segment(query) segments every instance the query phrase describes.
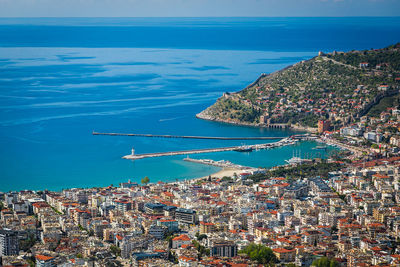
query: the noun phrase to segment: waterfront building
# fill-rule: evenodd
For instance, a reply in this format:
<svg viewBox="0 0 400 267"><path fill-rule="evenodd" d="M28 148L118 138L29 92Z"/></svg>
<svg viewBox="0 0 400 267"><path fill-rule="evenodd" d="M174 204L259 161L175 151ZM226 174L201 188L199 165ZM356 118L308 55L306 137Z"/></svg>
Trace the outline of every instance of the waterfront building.
<svg viewBox="0 0 400 267"><path fill-rule="evenodd" d="M121 188L133 188L138 186L138 183L135 182L131 182L130 178L127 183L122 183L120 184Z"/></svg>
<svg viewBox="0 0 400 267"><path fill-rule="evenodd" d="M341 135L345 135L357 137L362 135L364 130L356 126L350 126L348 127L344 127L340 129L340 133Z"/></svg>
<svg viewBox="0 0 400 267"><path fill-rule="evenodd" d="M318 123L318 133L322 133L329 130L331 125L330 121L328 120L319 120Z"/></svg>
<svg viewBox="0 0 400 267"><path fill-rule="evenodd" d="M382 135L378 133L372 131L364 133L364 138L370 141L378 143L382 140Z"/></svg>

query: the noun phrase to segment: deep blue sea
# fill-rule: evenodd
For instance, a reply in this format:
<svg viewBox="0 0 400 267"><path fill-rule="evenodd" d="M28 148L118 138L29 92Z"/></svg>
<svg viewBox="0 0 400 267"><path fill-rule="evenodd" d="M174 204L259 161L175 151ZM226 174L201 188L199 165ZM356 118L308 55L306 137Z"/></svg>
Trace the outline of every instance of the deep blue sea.
<svg viewBox="0 0 400 267"><path fill-rule="evenodd" d="M400 18L388 18L139 18L135 19L121 18L80 18L0 19L0 191L27 189L44 189L59 190L63 188L105 186L130 180L137 181L147 175L152 182L194 178L208 175L220 169L212 167L184 162L182 156L138 160L134 162L122 159L133 147L140 153L239 145L242 141L191 140L126 137L93 136L91 131L216 136L288 136L294 132L235 126L196 119L194 115L209 106L226 91L238 91L253 81L262 73L271 73L296 62L310 58L323 51L381 48L400 41ZM305 142L296 146L248 153L228 152L198 155L192 158L226 159L238 164L267 167L281 164L292 155L294 150L301 151L302 155L316 156L315 143Z"/></svg>

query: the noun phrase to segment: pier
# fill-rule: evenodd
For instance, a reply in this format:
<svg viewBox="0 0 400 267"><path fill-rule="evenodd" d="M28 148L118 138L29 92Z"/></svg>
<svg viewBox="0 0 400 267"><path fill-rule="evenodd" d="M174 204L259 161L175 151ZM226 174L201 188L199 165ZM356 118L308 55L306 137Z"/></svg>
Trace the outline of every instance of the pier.
<svg viewBox="0 0 400 267"><path fill-rule="evenodd" d="M95 132L93 131L92 135L96 135L117 136L125 136L140 137L161 138L175 138L190 139L194 139L215 140L277 140L286 138L288 137L218 137L196 136L192 136L172 135L168 135L146 134L124 133L107 133Z"/></svg>
<svg viewBox="0 0 400 267"><path fill-rule="evenodd" d="M134 149L132 149L132 153L129 155L123 156L124 159L138 160L138 159L158 157L168 156L183 155L195 154L208 153L222 152L227 151L232 151L239 150L243 148L243 146L233 146L229 147L214 148L204 149L185 150L181 151L161 152L156 153L136 154L134 153ZM283 138L285 139L272 143L249 145L245 146L254 150L265 149L283 146L288 145L293 145L297 141L289 138Z"/></svg>
<svg viewBox="0 0 400 267"><path fill-rule="evenodd" d="M223 160L217 161L216 161L209 159L193 159L188 157L183 159L185 161L195 163L207 165L218 167L225 169L239 169L241 170L252 169L252 167L245 166L232 163L233 162Z"/></svg>

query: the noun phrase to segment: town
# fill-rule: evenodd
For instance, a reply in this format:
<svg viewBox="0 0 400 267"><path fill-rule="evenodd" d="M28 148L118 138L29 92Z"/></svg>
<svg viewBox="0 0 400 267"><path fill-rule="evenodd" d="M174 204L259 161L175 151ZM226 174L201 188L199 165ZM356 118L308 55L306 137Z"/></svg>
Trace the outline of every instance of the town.
<svg viewBox="0 0 400 267"><path fill-rule="evenodd" d="M398 45L383 51L320 54L310 63L299 63L283 72L268 77L268 84L262 78L239 94L227 94L214 106L201 114L200 118L237 123L248 123L259 126L277 125L284 128L286 124L311 132L309 137L327 146L334 145L342 149L328 158L301 159L268 169L252 169L244 168L230 176L201 178L167 183L144 177L140 183L130 181L105 187L66 189L56 192L46 190L34 191L5 192L0 194L0 253L2 266L190 266L396 266L400 266L400 250L398 246L400 231L400 138L399 76L398 66L387 63L358 62L365 55L385 59L388 53L398 54ZM296 81L290 77L305 73L297 68L315 68L319 70L318 78L298 77ZM205 164L226 166L236 164L207 160L191 160ZM318 94L306 93L305 87L320 88L323 81L325 89ZM337 70L336 74L322 71L329 68ZM227 113L227 109L241 111ZM215 112L222 117L213 117Z"/></svg>
<svg viewBox="0 0 400 267"><path fill-rule="evenodd" d="M345 148L332 158L298 162L266 170L252 169L221 178L212 177L168 183L161 182L151 183L148 177L143 178L140 184L129 181L116 186L85 189L67 189L60 192L42 191L26 191L1 193L0 250L3 266L256 266L260 264L285 266L400 266L400 251L397 245L400 231L400 160L398 148L398 121L397 109L389 108L376 117L363 117L359 123L336 130L331 129L329 121L319 121L319 135L314 135L319 141ZM373 122L364 127L365 120Z"/></svg>

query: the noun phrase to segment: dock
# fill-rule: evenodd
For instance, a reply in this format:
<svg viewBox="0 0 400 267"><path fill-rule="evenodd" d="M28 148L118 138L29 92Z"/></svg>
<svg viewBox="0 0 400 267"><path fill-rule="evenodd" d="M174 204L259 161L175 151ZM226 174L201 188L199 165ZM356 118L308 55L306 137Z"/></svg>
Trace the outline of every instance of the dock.
<svg viewBox="0 0 400 267"><path fill-rule="evenodd" d="M242 148L242 146L233 146L229 147L212 148L204 149L185 150L181 151L161 152L156 153L134 154L134 150L132 148L132 154L124 156L122 157L125 159L135 160L147 158L160 157L166 156L185 155L196 154L221 152L238 150ZM249 147L254 150L265 149L295 144L298 141L288 138L286 138L279 141L272 143L249 145L245 147Z"/></svg>
<svg viewBox="0 0 400 267"><path fill-rule="evenodd" d="M125 133L109 133L97 132L93 131L92 134L95 135L117 136L123 136L140 137L161 138L173 138L190 139L194 139L215 140L277 140L286 138L288 137L219 137L197 136L193 136L173 135L169 135L147 134Z"/></svg>
<svg viewBox="0 0 400 267"><path fill-rule="evenodd" d="M216 161L215 161L211 159L193 159L188 157L183 159L185 161L195 163L207 165L218 167L225 169L239 169L243 170L247 169L251 169L252 167L245 166L237 164L235 164L229 161L224 160Z"/></svg>

